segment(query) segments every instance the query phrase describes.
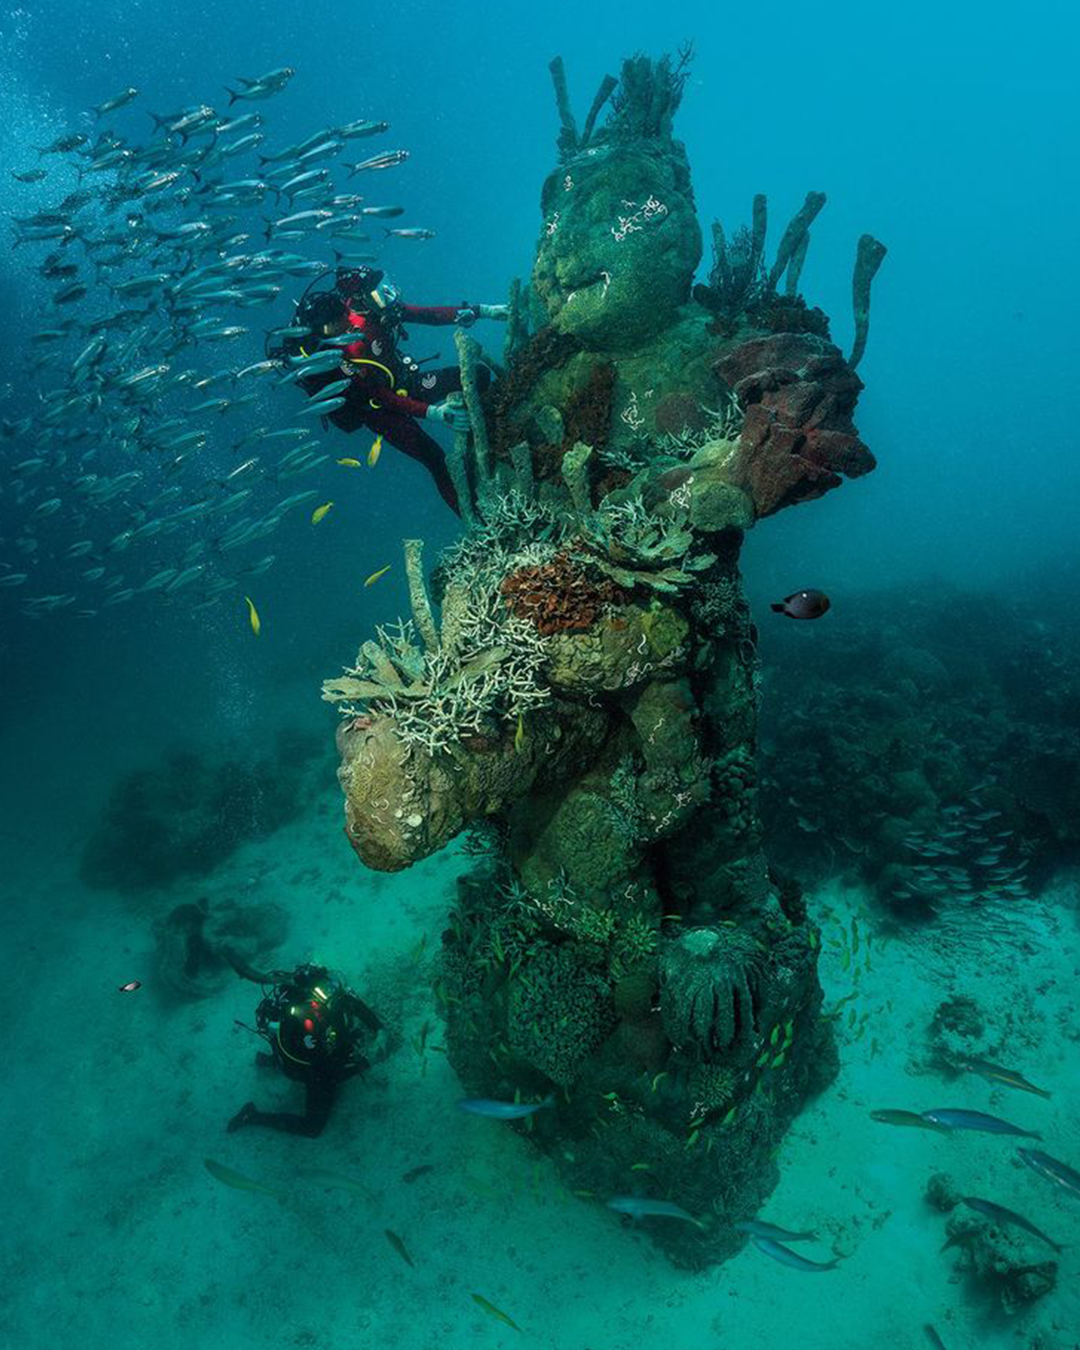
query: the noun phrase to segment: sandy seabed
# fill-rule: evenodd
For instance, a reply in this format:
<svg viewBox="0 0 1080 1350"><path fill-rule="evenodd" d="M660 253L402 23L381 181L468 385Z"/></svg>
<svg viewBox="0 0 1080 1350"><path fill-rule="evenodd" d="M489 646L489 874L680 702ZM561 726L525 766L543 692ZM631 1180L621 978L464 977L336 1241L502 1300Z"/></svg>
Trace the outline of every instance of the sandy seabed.
<svg viewBox="0 0 1080 1350"><path fill-rule="evenodd" d="M440 1047L429 967L465 857L457 846L404 874L385 878L360 868L341 834L340 800L330 786L303 816L268 839L246 846L213 876L139 903L76 882L77 842L39 856L10 838L2 910L8 975L2 1168L5 1222L0 1305L0 1346L69 1350L179 1350L316 1347L320 1350L421 1350L530 1345L556 1350L852 1350L925 1348L924 1323L933 1322L949 1350L1080 1346L1080 1204L1021 1165L1012 1140L972 1133L945 1136L875 1124L871 1109L969 1106L1044 1132L1045 1150L1080 1169L1080 924L1074 878L1018 908L1015 942L948 946L884 930L865 893L838 883L809 897L825 935L822 968L827 1007L837 1007L842 1069L835 1083L800 1115L779 1152L780 1182L761 1217L820 1236L807 1255L843 1258L835 1271L810 1276L776 1264L751 1247L707 1274L673 1269L641 1229L565 1191L551 1166L508 1128L455 1110L459 1087ZM233 1020L251 1021L259 990L238 980L196 1004L169 999L155 986L150 919L175 904L200 897L274 900L290 909L292 928L279 962L316 958L344 971L402 1036L394 1056L344 1088L327 1131L316 1141L253 1130L227 1135L224 1122L249 1097L265 1108L299 1106L302 1090L252 1063L258 1042ZM957 1273L957 1250L941 1253L945 1219L924 1202L925 1182L936 1170L951 1173L962 1189L1019 1210L1065 1245L1056 1289L1026 1314L1008 1319ZM965 1077L946 1082L924 1068L926 1030L935 1007L956 992L975 996L986 1013L1021 1029L1010 1063L1054 1093L1049 1101ZM282 1199L225 1188L204 1170L206 1156L285 1192ZM849 964L837 939L857 917L863 950ZM520 1333L480 1310L474 1292L511 1316ZM354 1179L354 1188L302 1173L320 1167ZM387 1240L387 1228L402 1238L415 1264L411 1269ZM142 977L139 993L121 997L118 985ZM414 1045L425 1022L432 1028L423 1055ZM401 1176L424 1163L432 1169L409 1184Z"/></svg>

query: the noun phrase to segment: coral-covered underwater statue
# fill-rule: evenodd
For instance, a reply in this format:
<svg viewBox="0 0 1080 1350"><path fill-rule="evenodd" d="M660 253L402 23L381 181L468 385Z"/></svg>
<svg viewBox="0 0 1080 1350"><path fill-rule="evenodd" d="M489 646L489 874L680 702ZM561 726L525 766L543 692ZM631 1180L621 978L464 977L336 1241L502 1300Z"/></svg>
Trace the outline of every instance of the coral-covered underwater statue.
<svg viewBox="0 0 1080 1350"><path fill-rule="evenodd" d="M559 163L542 188L543 221L530 286L514 288L504 368L481 400L470 374L481 354L471 337L457 335L472 437L458 437L451 461L468 528L427 577L418 540L405 542L412 617L364 642L354 665L323 688L344 714L338 735L348 840L368 867L404 869L468 829L477 866L460 884L436 977L451 1061L470 1096L538 1100L554 1089L557 1108L532 1117L529 1137L550 1154L572 1190L602 1199L634 1194L674 1202L700 1223L645 1220L674 1260L697 1267L727 1257L745 1241L732 1225L756 1212L776 1180L776 1145L807 1096L835 1073L836 1056L816 974L818 936L795 887L770 872L756 806L756 635L736 567L743 533L761 517L824 492L875 464L850 420L862 384L796 286L821 194L810 194L767 266L765 199L755 199L752 230L714 234L714 263L707 285L692 286L702 249L685 149L671 134L686 75L686 63L634 57L602 85L580 133L570 110L560 61L552 62L562 126ZM865 236L854 273L858 357L865 339L871 278L885 250Z"/></svg>

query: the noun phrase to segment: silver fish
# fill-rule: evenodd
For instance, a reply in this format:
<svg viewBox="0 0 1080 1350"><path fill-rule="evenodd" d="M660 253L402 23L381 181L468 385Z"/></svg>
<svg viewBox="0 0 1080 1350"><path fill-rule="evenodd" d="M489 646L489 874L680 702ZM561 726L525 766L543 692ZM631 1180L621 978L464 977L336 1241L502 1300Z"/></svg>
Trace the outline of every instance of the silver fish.
<svg viewBox="0 0 1080 1350"><path fill-rule="evenodd" d="M115 96L92 108L97 120L129 103L138 96L138 90L133 87L128 87Z"/></svg>
<svg viewBox="0 0 1080 1350"><path fill-rule="evenodd" d="M299 415L327 415L345 406L348 400L343 397L336 397L311 402L299 411Z"/></svg>
<svg viewBox="0 0 1080 1350"><path fill-rule="evenodd" d="M817 1235L813 1230L791 1231L760 1220L753 1219L736 1222L734 1226L736 1230L757 1237L788 1241L799 1241L814 1240Z"/></svg>
<svg viewBox="0 0 1080 1350"><path fill-rule="evenodd" d="M333 398L345 392L352 385L352 376L331 383L320 388L309 400L313 402Z"/></svg>
<svg viewBox="0 0 1080 1350"><path fill-rule="evenodd" d="M166 584L165 589L170 594L193 581L205 571L205 564L197 564L184 570Z"/></svg>
<svg viewBox="0 0 1080 1350"><path fill-rule="evenodd" d="M806 1272L820 1273L834 1269L839 1263L838 1258L824 1263L815 1262L803 1257L770 1238L754 1236L751 1241L757 1248L773 1259L794 1269Z"/></svg>
<svg viewBox="0 0 1080 1350"><path fill-rule="evenodd" d="M219 123L216 129L219 136L240 131L248 131L263 125L263 116L258 113L250 113L225 122Z"/></svg>
<svg viewBox="0 0 1080 1350"><path fill-rule="evenodd" d="M526 1118L545 1108L553 1108L555 1104L554 1094L549 1094L543 1101L536 1103L508 1102L489 1099L462 1099L457 1102L458 1108L467 1113L500 1120L516 1120Z"/></svg>
<svg viewBox="0 0 1080 1350"><path fill-rule="evenodd" d="M1017 1151L1023 1162L1046 1179L1054 1183L1076 1198L1080 1199L1080 1174L1066 1164L1039 1150L1020 1148Z"/></svg>
<svg viewBox="0 0 1080 1350"><path fill-rule="evenodd" d="M671 1201L635 1196L616 1196L607 1201L608 1208L637 1220L645 1218L666 1218L690 1223L704 1231L704 1224L680 1206Z"/></svg>
<svg viewBox="0 0 1080 1350"><path fill-rule="evenodd" d="M335 129L335 134L339 138L347 140L361 138L377 134L384 134L389 128L389 123L385 121L358 120Z"/></svg>
<svg viewBox="0 0 1080 1350"><path fill-rule="evenodd" d="M240 100L251 100L268 98L282 91L295 72L290 68L283 68L258 81L249 81L242 78L238 80L244 87L240 90L227 89L229 96L229 106Z"/></svg>
<svg viewBox="0 0 1080 1350"><path fill-rule="evenodd" d="M88 137L80 133L73 133L59 138L47 146L38 148L38 155L66 153L77 150L88 143Z"/></svg>
<svg viewBox="0 0 1080 1350"><path fill-rule="evenodd" d="M155 574L144 583L138 590L143 593L162 587L172 580L177 575L176 568L167 568Z"/></svg>
<svg viewBox="0 0 1080 1350"><path fill-rule="evenodd" d="M1005 1207L990 1201L974 1197L961 1197L961 1203L973 1210L986 1216L999 1226L1010 1225L1020 1228L1042 1241L1058 1252L1063 1250L1062 1246L1047 1236L1021 1215Z"/></svg>
<svg viewBox="0 0 1080 1350"><path fill-rule="evenodd" d="M400 165L409 157L409 152L405 150L396 150L381 153L359 162L349 167L351 176L364 171L375 171L388 169Z"/></svg>
<svg viewBox="0 0 1080 1350"><path fill-rule="evenodd" d="M1019 1071L1011 1070L988 1061L976 1058L970 1058L960 1061L960 1068L976 1074L994 1083L999 1083L1046 1098L1051 1096L1050 1092L1042 1089L1029 1082Z"/></svg>

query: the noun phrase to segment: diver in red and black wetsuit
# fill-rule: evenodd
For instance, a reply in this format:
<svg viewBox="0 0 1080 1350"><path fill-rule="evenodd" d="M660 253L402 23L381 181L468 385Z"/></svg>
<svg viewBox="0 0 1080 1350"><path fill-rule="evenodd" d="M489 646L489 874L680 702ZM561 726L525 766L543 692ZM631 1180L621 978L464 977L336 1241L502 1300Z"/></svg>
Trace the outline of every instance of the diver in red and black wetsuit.
<svg viewBox="0 0 1080 1350"><path fill-rule="evenodd" d="M455 488L448 471L442 446L418 424L420 420L437 421L457 431L469 429L468 415L458 403L446 403L447 395L461 390L460 370L454 366L422 371L418 363L400 351L400 343L407 338L404 323L469 326L479 318L506 319L508 306L464 303L457 306L424 307L404 304L381 270L365 267L337 273L334 289L313 295L297 309L297 324L308 326L320 343L355 333L355 340L342 346L342 366L304 379L300 384L310 395L346 374L352 377L345 404L330 414L330 421L348 433L365 427L427 468L449 508L460 514ZM477 386L483 391L491 377L486 365L477 368ZM309 354L313 349L305 342L302 349Z"/></svg>
<svg viewBox="0 0 1080 1350"><path fill-rule="evenodd" d="M263 973L254 969L227 946L221 953L241 976L264 986L264 996L256 1011L256 1033L268 1042L270 1052L256 1052L257 1065L278 1068L289 1078L305 1086L305 1114L260 1111L252 1101L245 1103L226 1125L229 1132L255 1124L294 1134L318 1137L327 1123L340 1085L386 1056L390 1043L380 1018L341 978L322 966L304 964L291 971L277 970Z"/></svg>

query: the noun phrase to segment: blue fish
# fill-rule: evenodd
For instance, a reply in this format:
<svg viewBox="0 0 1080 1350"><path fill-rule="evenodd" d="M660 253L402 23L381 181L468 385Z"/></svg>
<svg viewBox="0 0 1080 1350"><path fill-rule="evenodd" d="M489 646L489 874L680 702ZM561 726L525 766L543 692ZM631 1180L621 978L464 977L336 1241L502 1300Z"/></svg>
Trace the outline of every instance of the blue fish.
<svg viewBox="0 0 1080 1350"><path fill-rule="evenodd" d="M1041 1134L1023 1129L999 1118L979 1112L955 1108L938 1108L921 1113L924 1120L949 1129L965 1129L996 1134L1026 1137L1041 1139Z"/></svg>
<svg viewBox="0 0 1080 1350"><path fill-rule="evenodd" d="M1080 1174L1066 1164L1041 1151L1022 1148L1018 1148L1018 1153L1024 1163L1045 1178L1058 1185L1076 1198L1080 1198Z"/></svg>
<svg viewBox="0 0 1080 1350"><path fill-rule="evenodd" d="M754 1236L751 1241L757 1248L777 1261L790 1267L805 1272L818 1273L834 1269L839 1263L838 1258L824 1263L815 1262L802 1256L770 1238Z"/></svg>
<svg viewBox="0 0 1080 1350"><path fill-rule="evenodd" d="M1049 1237L1020 1214L994 1202L975 1197L961 1197L961 1203L977 1212L982 1213L1000 1227L1007 1225L1012 1225L1020 1228L1042 1241L1059 1253L1063 1250L1062 1246Z"/></svg>
<svg viewBox="0 0 1080 1350"><path fill-rule="evenodd" d="M549 1094L543 1101L536 1103L509 1102L490 1099L460 1099L457 1104L458 1108L467 1113L499 1120L516 1120L526 1118L545 1108L554 1107L555 1103L554 1094Z"/></svg>
<svg viewBox="0 0 1080 1350"><path fill-rule="evenodd" d="M705 1225L682 1207L670 1201L639 1196L616 1196L606 1202L608 1207L616 1212L637 1220L648 1218L665 1218L689 1222L704 1232Z"/></svg>
<svg viewBox="0 0 1080 1350"><path fill-rule="evenodd" d="M782 1228L764 1221L753 1219L734 1223L734 1228L739 1231L755 1237L788 1241L801 1241L814 1240L817 1235L813 1230L793 1231Z"/></svg>

